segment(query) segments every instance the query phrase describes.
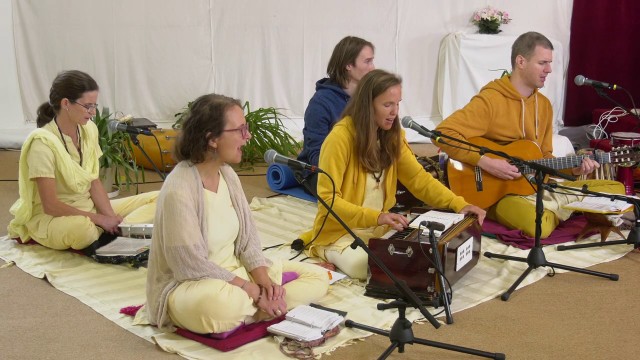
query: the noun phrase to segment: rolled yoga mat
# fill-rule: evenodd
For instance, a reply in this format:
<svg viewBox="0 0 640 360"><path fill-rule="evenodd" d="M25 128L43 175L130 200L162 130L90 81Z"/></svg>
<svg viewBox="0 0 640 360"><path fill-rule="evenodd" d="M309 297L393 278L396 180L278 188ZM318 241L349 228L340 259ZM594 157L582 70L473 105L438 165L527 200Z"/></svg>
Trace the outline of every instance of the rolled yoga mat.
<svg viewBox="0 0 640 360"><path fill-rule="evenodd" d="M315 197L305 191L302 185L300 185L296 179L292 170L288 167L284 165L273 163L268 168L266 174L268 184L272 191L283 194L289 195L312 202L316 202Z"/></svg>

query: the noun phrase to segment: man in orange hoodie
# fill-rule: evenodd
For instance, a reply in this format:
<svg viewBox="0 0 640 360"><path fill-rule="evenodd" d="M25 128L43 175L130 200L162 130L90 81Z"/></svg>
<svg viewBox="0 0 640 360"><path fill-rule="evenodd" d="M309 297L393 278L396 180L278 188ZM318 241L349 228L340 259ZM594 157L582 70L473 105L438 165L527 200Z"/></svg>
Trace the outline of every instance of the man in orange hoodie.
<svg viewBox="0 0 640 360"><path fill-rule="evenodd" d="M442 134L463 140L479 137L505 146L518 140L530 140L538 146L543 158L552 159L553 111L549 99L539 92L551 70L553 46L549 39L537 32L528 32L519 36L514 42L511 55L512 73L489 83L463 108L455 112L441 123L437 128ZM508 195L497 200L489 209L487 216L511 228L519 229L529 236L535 236L535 196L522 196ZM503 158L498 157L482 156L478 153L440 143L438 144L451 158L471 166L480 168L483 173L505 181L523 181L520 169ZM544 205L545 209L542 220L542 238L546 238L559 223L570 216L571 212L561 207L568 202L580 200L580 196L569 196L545 193ZM602 180L587 180L588 188L593 191L616 193L624 194L624 186L618 182ZM584 158L582 162L570 170L572 175L587 175L600 166L597 162L589 158ZM568 186L580 187L586 181L579 181L564 184ZM454 141L445 139L449 145L458 145ZM467 185L473 187L473 182Z"/></svg>

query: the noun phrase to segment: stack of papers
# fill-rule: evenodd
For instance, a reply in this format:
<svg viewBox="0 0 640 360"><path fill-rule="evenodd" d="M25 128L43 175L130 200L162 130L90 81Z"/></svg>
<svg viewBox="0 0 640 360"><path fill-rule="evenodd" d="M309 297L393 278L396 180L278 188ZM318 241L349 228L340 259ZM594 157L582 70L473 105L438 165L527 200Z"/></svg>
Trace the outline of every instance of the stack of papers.
<svg viewBox="0 0 640 360"><path fill-rule="evenodd" d="M305 305L300 305L290 311L286 315L286 320L268 327L267 330L272 333L280 335L300 341L312 341L322 338L325 333L339 325L344 319L344 317L334 312L329 311Z"/></svg>
<svg viewBox="0 0 640 360"><path fill-rule="evenodd" d="M628 211L632 209L633 205L623 200L613 200L603 197L593 197L587 196L581 201L572 202L562 207L566 209L585 212L602 213L620 213Z"/></svg>
<svg viewBox="0 0 640 360"><path fill-rule="evenodd" d="M97 249L96 251L96 255L105 256L130 256L139 254L149 249L151 245L151 239L143 238L118 237L108 244Z"/></svg>
<svg viewBox="0 0 640 360"><path fill-rule="evenodd" d="M425 221L430 222L436 222L440 223L444 225L444 231L434 231L434 234L439 237L441 233L445 231L455 224L463 220L465 216L464 214L455 213L432 210L425 213L421 214L412 221L409 226L414 228L418 228L421 222Z"/></svg>

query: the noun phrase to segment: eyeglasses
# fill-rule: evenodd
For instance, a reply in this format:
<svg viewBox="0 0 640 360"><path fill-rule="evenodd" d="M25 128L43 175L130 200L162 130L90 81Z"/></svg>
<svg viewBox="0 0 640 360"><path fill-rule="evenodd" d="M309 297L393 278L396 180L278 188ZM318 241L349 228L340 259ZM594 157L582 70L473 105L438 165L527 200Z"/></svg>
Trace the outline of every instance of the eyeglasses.
<svg viewBox="0 0 640 360"><path fill-rule="evenodd" d="M250 124L246 123L241 126L237 128L233 129L227 129L223 130L223 132L240 131L242 137L245 138L249 137L250 133L249 125Z"/></svg>
<svg viewBox="0 0 640 360"><path fill-rule="evenodd" d="M98 104L84 104L74 101L72 101L73 103L81 106L87 110L87 112L91 112L92 110L96 110L98 106Z"/></svg>

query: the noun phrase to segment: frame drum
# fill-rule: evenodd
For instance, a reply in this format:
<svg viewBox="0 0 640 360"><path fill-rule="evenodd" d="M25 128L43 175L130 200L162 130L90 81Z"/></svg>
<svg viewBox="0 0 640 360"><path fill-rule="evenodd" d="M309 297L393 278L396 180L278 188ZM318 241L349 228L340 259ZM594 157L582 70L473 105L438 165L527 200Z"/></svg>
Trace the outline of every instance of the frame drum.
<svg viewBox="0 0 640 360"><path fill-rule="evenodd" d="M137 137L141 146L158 169L162 172L167 173L172 170L176 163L172 156L173 149L177 136L176 130L172 129L161 129L151 129L153 136L139 136ZM137 164L138 164L146 169L154 170L153 166L138 147L133 144L134 156Z"/></svg>
<svg viewBox="0 0 640 360"><path fill-rule="evenodd" d="M630 132L612 132L611 135L611 142L612 146L633 146L640 145L640 133Z"/></svg>

